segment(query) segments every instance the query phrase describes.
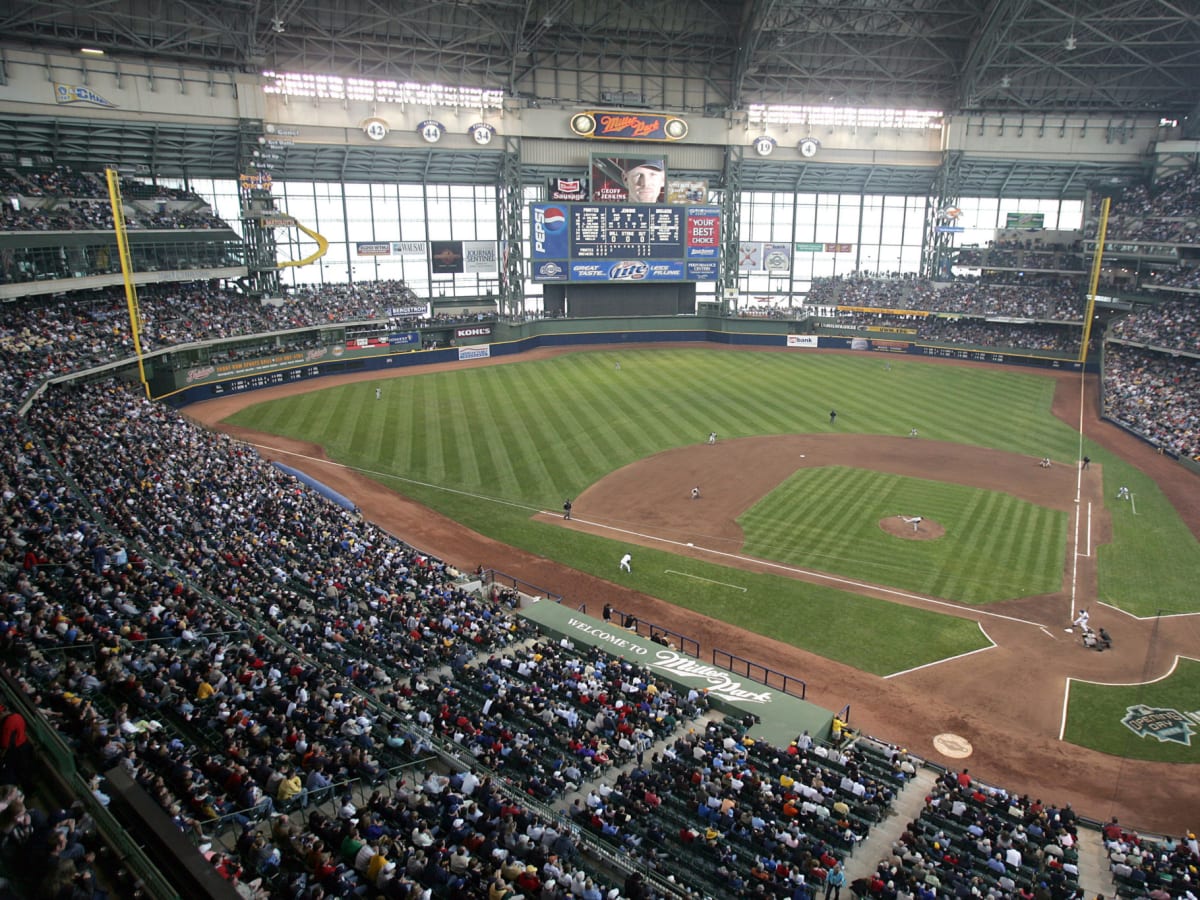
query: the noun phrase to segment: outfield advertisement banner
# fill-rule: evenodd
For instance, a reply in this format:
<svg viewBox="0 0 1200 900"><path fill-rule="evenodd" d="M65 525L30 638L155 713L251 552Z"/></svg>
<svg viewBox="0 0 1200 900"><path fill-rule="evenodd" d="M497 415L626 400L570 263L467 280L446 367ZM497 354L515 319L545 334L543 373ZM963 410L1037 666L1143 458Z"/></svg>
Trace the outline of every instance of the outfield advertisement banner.
<svg viewBox="0 0 1200 900"><path fill-rule="evenodd" d="M499 264L499 259L496 241L463 241L463 271L468 274L480 274L497 273Z"/></svg>
<svg viewBox="0 0 1200 900"><path fill-rule="evenodd" d="M461 327L455 329L454 336L455 340L470 338L485 337L489 337L493 334L493 329L491 325L483 326Z"/></svg>
<svg viewBox="0 0 1200 900"><path fill-rule="evenodd" d="M721 237L721 220L719 210L714 208L695 207L689 208L686 220L686 256L690 259L715 259L719 257Z"/></svg>
<svg viewBox="0 0 1200 900"><path fill-rule="evenodd" d="M420 347L421 341L419 332L406 332L389 334L387 340L389 345L396 347Z"/></svg>
<svg viewBox="0 0 1200 900"><path fill-rule="evenodd" d="M428 252L428 246L426 242L422 241L393 241L391 244L391 252L393 256L405 258L413 258L426 259Z"/></svg>
<svg viewBox="0 0 1200 900"><path fill-rule="evenodd" d="M738 263L738 271L742 273L752 273L764 271L763 252L763 242L740 242L739 246Z"/></svg>
<svg viewBox="0 0 1200 900"><path fill-rule="evenodd" d="M814 335L787 335L786 346L790 348L818 348L818 337Z"/></svg>
<svg viewBox="0 0 1200 900"><path fill-rule="evenodd" d="M390 242L374 242L368 243L360 242L355 244L357 256L391 256L392 250Z"/></svg>
<svg viewBox="0 0 1200 900"><path fill-rule="evenodd" d="M549 199L553 201L574 201L579 202L588 200L588 187L585 179L577 178L571 178L551 177L549 181Z"/></svg>
<svg viewBox="0 0 1200 900"><path fill-rule="evenodd" d="M779 243L767 243L763 245L762 257L764 267L769 274L776 275L787 275L792 269L791 245Z"/></svg>
<svg viewBox="0 0 1200 900"><path fill-rule="evenodd" d="M393 307L389 308L387 313L390 318L400 318L425 317L428 312L428 304L419 304L400 307Z"/></svg>
<svg viewBox="0 0 1200 900"><path fill-rule="evenodd" d="M430 246L430 252L431 270L433 274L462 274L464 270L463 241L431 241Z"/></svg>
<svg viewBox="0 0 1200 900"><path fill-rule="evenodd" d="M915 310L862 306L844 306L840 305L836 308L840 311L885 315L897 315L902 316L925 317L929 316L930 312L926 310Z"/></svg>
<svg viewBox="0 0 1200 900"><path fill-rule="evenodd" d="M571 262L569 280L577 282L660 282L684 280L685 272L684 262L679 260L623 260L614 262Z"/></svg>
<svg viewBox="0 0 1200 900"><path fill-rule="evenodd" d="M458 357L459 361L488 358L490 357L490 344L484 345L458 348Z"/></svg>

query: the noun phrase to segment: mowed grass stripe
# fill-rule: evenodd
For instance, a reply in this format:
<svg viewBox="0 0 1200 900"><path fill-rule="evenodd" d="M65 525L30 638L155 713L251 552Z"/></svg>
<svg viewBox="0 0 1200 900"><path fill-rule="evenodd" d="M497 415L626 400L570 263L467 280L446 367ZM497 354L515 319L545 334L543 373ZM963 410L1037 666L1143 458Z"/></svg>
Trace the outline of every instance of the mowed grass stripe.
<svg viewBox="0 0 1200 900"><path fill-rule="evenodd" d="M597 429L594 434L594 443L603 461L604 470L610 471L625 461L640 458L639 450L645 437L633 424L629 416L617 416L605 421L605 427ZM609 415L610 411L618 406L620 393L618 382L626 381L621 371L601 366L595 366L577 387L581 403L586 407L590 416L597 417ZM574 492L579 493L587 484L575 485Z"/></svg>
<svg viewBox="0 0 1200 900"><path fill-rule="evenodd" d="M476 446L482 451L479 476L485 489L507 494L512 492L518 480L512 457L507 447L500 441L494 439L494 435L501 432L501 418L506 407L499 402L500 395L496 391L497 379L493 378L467 379L465 385L470 392L476 412L476 425L474 430L478 431L482 439Z"/></svg>
<svg viewBox="0 0 1200 900"><path fill-rule="evenodd" d="M485 482L481 475L479 459L486 456L480 444L486 439L481 430L475 427L480 418L481 410L468 400L472 393L464 388L465 379L456 379L444 396L444 403L451 421L444 431L448 465L459 484L468 488L481 485Z"/></svg>
<svg viewBox="0 0 1200 900"><path fill-rule="evenodd" d="M592 439L592 431L600 430L594 426L595 418L580 409L577 392L572 390L573 380L555 377L553 372L544 368L538 370L539 378L532 386L531 396L536 397L538 405L536 416L544 425L547 431L542 444L548 449L557 448L562 452L563 464L556 476L555 493L560 493L570 485L582 483L589 473L603 470L603 461Z"/></svg>
<svg viewBox="0 0 1200 900"><path fill-rule="evenodd" d="M996 538L982 520L993 520L1009 530L1034 532L1040 517L1049 525L1053 520L1022 509L1031 505L1006 495L841 466L799 471L739 520L745 532L747 553L969 603L1024 596L1027 583L1039 586L1039 593L1056 589L1062 569L1043 569L1027 579L1012 570L1017 563L1007 555L1012 548ZM913 541L887 534L879 526L882 519L920 514L944 524L948 533L937 541ZM1029 523L1028 527L1009 528L1009 520Z"/></svg>
<svg viewBox="0 0 1200 900"><path fill-rule="evenodd" d="M489 394L500 412L499 421L504 426L502 430L488 436L509 457L512 480L492 486L481 486L481 490L491 496L528 500L538 495L540 489L547 497L556 478L550 464L555 457L542 451L544 436L537 412L533 407L529 381L526 372L516 379L506 373L505 377L495 379L490 385ZM502 372L515 367L505 366L497 369Z"/></svg>

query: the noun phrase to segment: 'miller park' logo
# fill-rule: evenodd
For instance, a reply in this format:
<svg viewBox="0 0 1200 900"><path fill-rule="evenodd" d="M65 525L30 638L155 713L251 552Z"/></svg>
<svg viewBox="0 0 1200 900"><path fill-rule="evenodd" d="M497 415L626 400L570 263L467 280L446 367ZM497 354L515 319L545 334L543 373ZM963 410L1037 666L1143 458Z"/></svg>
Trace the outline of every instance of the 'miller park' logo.
<svg viewBox="0 0 1200 900"><path fill-rule="evenodd" d="M1154 736L1159 742L1172 742L1191 747L1191 737L1200 722L1200 712L1183 712L1168 708L1155 708L1140 704L1128 707L1126 714L1120 722L1140 737Z"/></svg>

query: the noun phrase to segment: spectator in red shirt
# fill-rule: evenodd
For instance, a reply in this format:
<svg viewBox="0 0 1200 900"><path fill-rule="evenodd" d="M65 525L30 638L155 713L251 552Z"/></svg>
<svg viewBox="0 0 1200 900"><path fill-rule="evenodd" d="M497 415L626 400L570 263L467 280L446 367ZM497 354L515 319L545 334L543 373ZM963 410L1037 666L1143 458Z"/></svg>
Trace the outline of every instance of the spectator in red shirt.
<svg viewBox="0 0 1200 900"><path fill-rule="evenodd" d="M29 770L31 747L27 739L25 718L18 712L6 710L0 706L0 770L0 774L9 783L27 786L27 774Z"/></svg>

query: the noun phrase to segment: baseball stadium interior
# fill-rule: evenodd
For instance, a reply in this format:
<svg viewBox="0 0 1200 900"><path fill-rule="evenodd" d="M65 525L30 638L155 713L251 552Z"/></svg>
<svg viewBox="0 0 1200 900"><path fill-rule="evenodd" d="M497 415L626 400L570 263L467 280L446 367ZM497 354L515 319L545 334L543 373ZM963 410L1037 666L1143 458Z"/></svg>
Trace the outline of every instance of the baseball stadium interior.
<svg viewBox="0 0 1200 900"><path fill-rule="evenodd" d="M1167 493L1197 540L1200 475L1200 9L1193 0L444 0L113 0L102 4L14 0L0 4L0 396L8 423L0 454L4 515L0 537L0 898L151 898L771 898L886 900L1196 900L1200 881L1198 761L1120 764L1128 793L1151 780L1179 805L1157 810L1029 768L974 765L969 729L949 723L923 746L854 712L867 698L805 689L806 650L784 668L698 637L689 619L581 584L566 566L552 583L500 539L485 560L431 552L420 513L387 528L300 458L281 466L188 408L367 378L380 406L396 377L520 359L537 351L588 352L669 345L878 358L880 366L1003 368L1074 380L1078 431L1083 409L1182 486ZM1061 652L1115 660L1134 636L1095 602L1092 624L1071 595L1071 614L1046 632ZM1142 707L1140 741L1189 747L1200 720L1194 692L1184 710ZM562 530L587 527L588 504L559 498L540 519ZM608 579L630 584L645 552L613 543ZM1031 473L1077 479L1092 462L1033 457ZM890 525L898 540L926 536L934 517L912 508ZM1105 483L1100 500L1137 513L1141 489ZM1048 743L1067 768L1077 748L1059 734ZM691 490L692 509L721 500L708 483ZM827 431L856 427L839 400ZM730 453L707 422L695 440ZM897 435L922 448L925 422Z"/></svg>

